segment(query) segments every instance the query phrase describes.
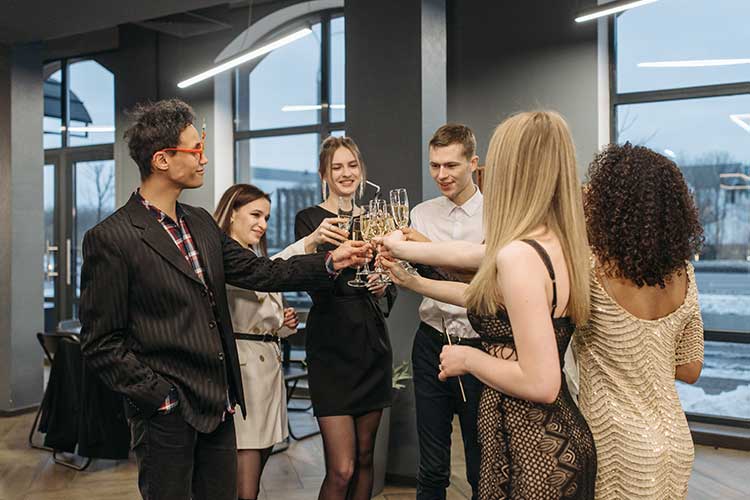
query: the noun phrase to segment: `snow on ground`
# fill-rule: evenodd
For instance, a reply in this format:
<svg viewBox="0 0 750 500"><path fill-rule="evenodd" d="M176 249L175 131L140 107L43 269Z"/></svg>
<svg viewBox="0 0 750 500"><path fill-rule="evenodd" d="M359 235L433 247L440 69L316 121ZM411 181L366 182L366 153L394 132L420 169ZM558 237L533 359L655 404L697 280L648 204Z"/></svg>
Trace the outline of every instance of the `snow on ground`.
<svg viewBox="0 0 750 500"><path fill-rule="evenodd" d="M746 385L740 386L733 390L714 395L707 395L702 388L685 384L678 384L677 388L684 411L689 412L724 416L750 419L750 385Z"/></svg>

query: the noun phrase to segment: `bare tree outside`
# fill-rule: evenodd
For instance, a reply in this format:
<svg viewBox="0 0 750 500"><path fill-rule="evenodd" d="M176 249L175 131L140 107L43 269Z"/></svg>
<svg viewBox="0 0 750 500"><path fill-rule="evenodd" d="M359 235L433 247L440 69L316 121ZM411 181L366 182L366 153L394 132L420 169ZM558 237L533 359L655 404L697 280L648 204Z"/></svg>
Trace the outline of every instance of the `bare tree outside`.
<svg viewBox="0 0 750 500"><path fill-rule="evenodd" d="M102 215L105 210L105 206L107 207L112 204L111 201L114 194L114 170L111 164L104 162L97 162L91 164L89 169L87 169L88 175L93 183L95 194L96 222L102 221ZM111 210L107 208L106 213L108 214Z"/></svg>

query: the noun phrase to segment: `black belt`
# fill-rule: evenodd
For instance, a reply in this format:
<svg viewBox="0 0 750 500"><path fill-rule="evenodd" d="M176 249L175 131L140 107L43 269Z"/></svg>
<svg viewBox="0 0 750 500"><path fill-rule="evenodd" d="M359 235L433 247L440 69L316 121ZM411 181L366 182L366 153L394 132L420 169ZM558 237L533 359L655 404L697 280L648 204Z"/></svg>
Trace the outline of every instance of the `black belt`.
<svg viewBox="0 0 750 500"><path fill-rule="evenodd" d="M239 333L235 333L235 337L238 339L255 341L268 342L273 342L277 343L280 342L280 338L276 335L272 334L253 334Z"/></svg>
<svg viewBox="0 0 750 500"><path fill-rule="evenodd" d="M468 338L449 335L451 343L455 345L464 345L477 348L482 348L482 340L479 338ZM420 328L430 332L433 336L439 338L444 344L448 344L446 337L446 334L436 329L425 322L421 322Z"/></svg>

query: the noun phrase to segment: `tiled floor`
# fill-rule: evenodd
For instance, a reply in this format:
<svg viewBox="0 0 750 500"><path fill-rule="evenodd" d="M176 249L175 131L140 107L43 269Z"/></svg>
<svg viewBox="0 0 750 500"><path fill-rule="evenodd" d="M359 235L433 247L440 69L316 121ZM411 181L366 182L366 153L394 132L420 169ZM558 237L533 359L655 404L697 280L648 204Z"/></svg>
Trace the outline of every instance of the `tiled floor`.
<svg viewBox="0 0 750 500"><path fill-rule="evenodd" d="M136 469L133 461L116 461L95 460L87 471L77 472L55 464L48 452L29 449L26 439L34 414L0 418L0 500L135 500L139 498L136 485ZM261 498L265 500L315 500L324 474L322 443L319 436L293 443L287 451L272 456L263 475ZM714 499L729 500L750 498L750 453L701 447L697 447L695 467L690 485L689 500L707 500ZM465 471L459 439L454 439L452 484L448 494L448 500L469 499L469 489L464 477ZM388 486L377 500L399 500L414 499L414 489ZM305 415L292 414L301 430L311 423Z"/></svg>

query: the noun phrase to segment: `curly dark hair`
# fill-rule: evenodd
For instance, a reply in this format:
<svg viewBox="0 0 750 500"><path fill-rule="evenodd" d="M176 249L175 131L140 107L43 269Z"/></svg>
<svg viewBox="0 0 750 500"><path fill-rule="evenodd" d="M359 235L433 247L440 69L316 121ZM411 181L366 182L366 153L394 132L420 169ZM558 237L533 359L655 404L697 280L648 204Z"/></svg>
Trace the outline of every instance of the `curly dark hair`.
<svg viewBox="0 0 750 500"><path fill-rule="evenodd" d="M188 104L178 99L171 99L154 102L137 104L127 115L135 122L124 132L124 137L128 144L131 158L136 162L140 171L141 179L144 180L150 176L152 171L152 158L155 152L166 148L177 147L179 143L179 137L183 130L194 123L195 117L193 110Z"/></svg>
<svg viewBox="0 0 750 500"><path fill-rule="evenodd" d="M625 145L610 145L596 157L589 167L589 182L585 189L584 208L591 248L609 277L628 279L639 287L646 285L664 288L674 273L680 273L689 259L701 250L703 242L703 233L695 203L681 172L674 162L650 149L625 143Z"/></svg>

